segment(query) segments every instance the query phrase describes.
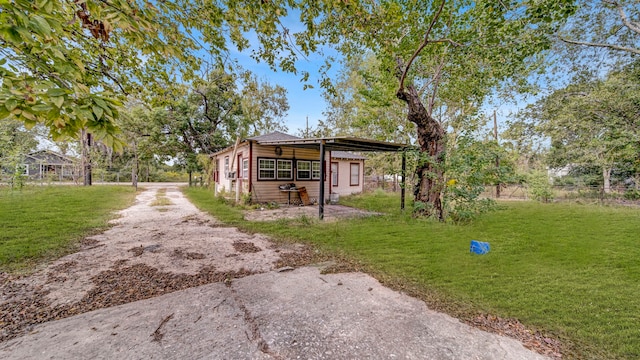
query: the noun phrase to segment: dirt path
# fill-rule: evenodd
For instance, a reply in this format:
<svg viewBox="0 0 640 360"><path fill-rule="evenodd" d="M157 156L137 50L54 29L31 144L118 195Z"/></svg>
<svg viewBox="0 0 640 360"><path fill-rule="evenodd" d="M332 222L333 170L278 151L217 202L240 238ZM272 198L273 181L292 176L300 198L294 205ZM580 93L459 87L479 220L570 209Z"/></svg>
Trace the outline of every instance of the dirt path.
<svg viewBox="0 0 640 360"><path fill-rule="evenodd" d="M194 207L175 186L155 185L140 194L133 206L123 211L113 227L104 233L87 239L82 250L62 258L31 276L16 279L0 274L0 357L12 359L50 358L205 358L278 359L406 358L540 359L540 355L526 350L518 341L477 330L445 315L431 311L421 302L383 287L375 279L360 273L321 275L319 268L277 269L276 261L301 251L300 247L278 248L264 236L246 234L220 224ZM152 206L162 188L171 205Z"/></svg>

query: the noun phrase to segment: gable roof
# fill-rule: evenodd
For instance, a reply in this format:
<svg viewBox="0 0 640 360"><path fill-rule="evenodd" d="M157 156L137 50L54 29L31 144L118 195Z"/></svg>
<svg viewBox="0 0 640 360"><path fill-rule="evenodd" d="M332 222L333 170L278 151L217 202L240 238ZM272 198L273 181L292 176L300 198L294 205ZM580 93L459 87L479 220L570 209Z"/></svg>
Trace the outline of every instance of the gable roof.
<svg viewBox="0 0 640 360"><path fill-rule="evenodd" d="M52 165L69 164L73 164L74 160L69 157L50 150L41 150L26 155L26 159L31 159L39 163Z"/></svg>
<svg viewBox="0 0 640 360"><path fill-rule="evenodd" d="M277 131L268 134L262 135L261 135L249 138L246 140L259 141L257 142L264 141L272 141L293 140L297 140L302 139L302 138Z"/></svg>

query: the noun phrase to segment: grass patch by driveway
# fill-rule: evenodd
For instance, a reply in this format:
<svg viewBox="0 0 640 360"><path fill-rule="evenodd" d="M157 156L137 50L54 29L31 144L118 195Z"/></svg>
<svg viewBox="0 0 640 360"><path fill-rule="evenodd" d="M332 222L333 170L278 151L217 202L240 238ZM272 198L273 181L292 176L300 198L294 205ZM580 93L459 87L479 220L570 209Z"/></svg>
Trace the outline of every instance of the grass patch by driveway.
<svg viewBox="0 0 640 360"><path fill-rule="evenodd" d="M87 187L65 186L28 187L20 191L0 190L0 252L0 270L11 271L28 270L34 263L48 258L59 257L74 248L82 237L106 228L108 220L115 217L114 211L131 205L135 197L135 189L125 186L95 186Z"/></svg>
<svg viewBox="0 0 640 360"><path fill-rule="evenodd" d="M241 212L212 198L211 192L199 189L186 189L186 193L193 202L220 220L247 230L269 234L276 238L312 243L323 249L347 256L365 265L367 270L384 282L399 288L405 287L437 307L462 318L481 313L488 313L507 318L516 318L529 327L555 336L563 341L565 357L591 359L640 358L640 242L640 209L590 206L574 204L542 204L531 202L501 203L500 210L484 215L470 225L445 224L419 219L400 213L398 195L377 194L341 199L341 203L379 212L391 212L386 216L326 223L294 220L265 223L250 223L243 220ZM468 252L471 239L490 242L492 251L485 255L475 255Z"/></svg>

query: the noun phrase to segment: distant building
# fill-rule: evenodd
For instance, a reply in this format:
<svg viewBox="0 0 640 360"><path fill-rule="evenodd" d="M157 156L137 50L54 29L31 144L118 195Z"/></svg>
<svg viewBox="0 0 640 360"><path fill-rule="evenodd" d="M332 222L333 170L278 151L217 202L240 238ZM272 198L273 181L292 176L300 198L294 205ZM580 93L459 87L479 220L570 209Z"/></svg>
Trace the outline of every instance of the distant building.
<svg viewBox="0 0 640 360"><path fill-rule="evenodd" d="M73 180L77 173L77 162L73 159L69 157L50 150L41 150L25 155L24 163L24 174L30 178L39 180L46 179L53 179L61 181L68 180Z"/></svg>
<svg viewBox="0 0 640 360"><path fill-rule="evenodd" d="M568 175L573 168L574 168L574 164L568 164L561 167L555 168L553 168L547 167L547 173L550 180L552 180L556 178L560 178Z"/></svg>

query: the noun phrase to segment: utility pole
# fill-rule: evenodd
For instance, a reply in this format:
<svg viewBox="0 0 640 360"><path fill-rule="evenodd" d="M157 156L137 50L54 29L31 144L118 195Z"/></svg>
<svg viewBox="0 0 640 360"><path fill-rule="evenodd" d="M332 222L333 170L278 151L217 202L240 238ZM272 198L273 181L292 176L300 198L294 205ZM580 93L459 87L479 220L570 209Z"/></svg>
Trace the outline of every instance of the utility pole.
<svg viewBox="0 0 640 360"><path fill-rule="evenodd" d="M497 120L496 111L495 109L493 113L494 133L496 143L499 147L498 131L497 126ZM496 174L499 174L500 168L500 159L498 154L496 154L495 162L496 170ZM496 186L496 198L500 198L500 194L501 186L499 176L498 179Z"/></svg>
<svg viewBox="0 0 640 360"><path fill-rule="evenodd" d="M308 138L309 136L309 129L308 114L306 117L306 126L305 137Z"/></svg>

